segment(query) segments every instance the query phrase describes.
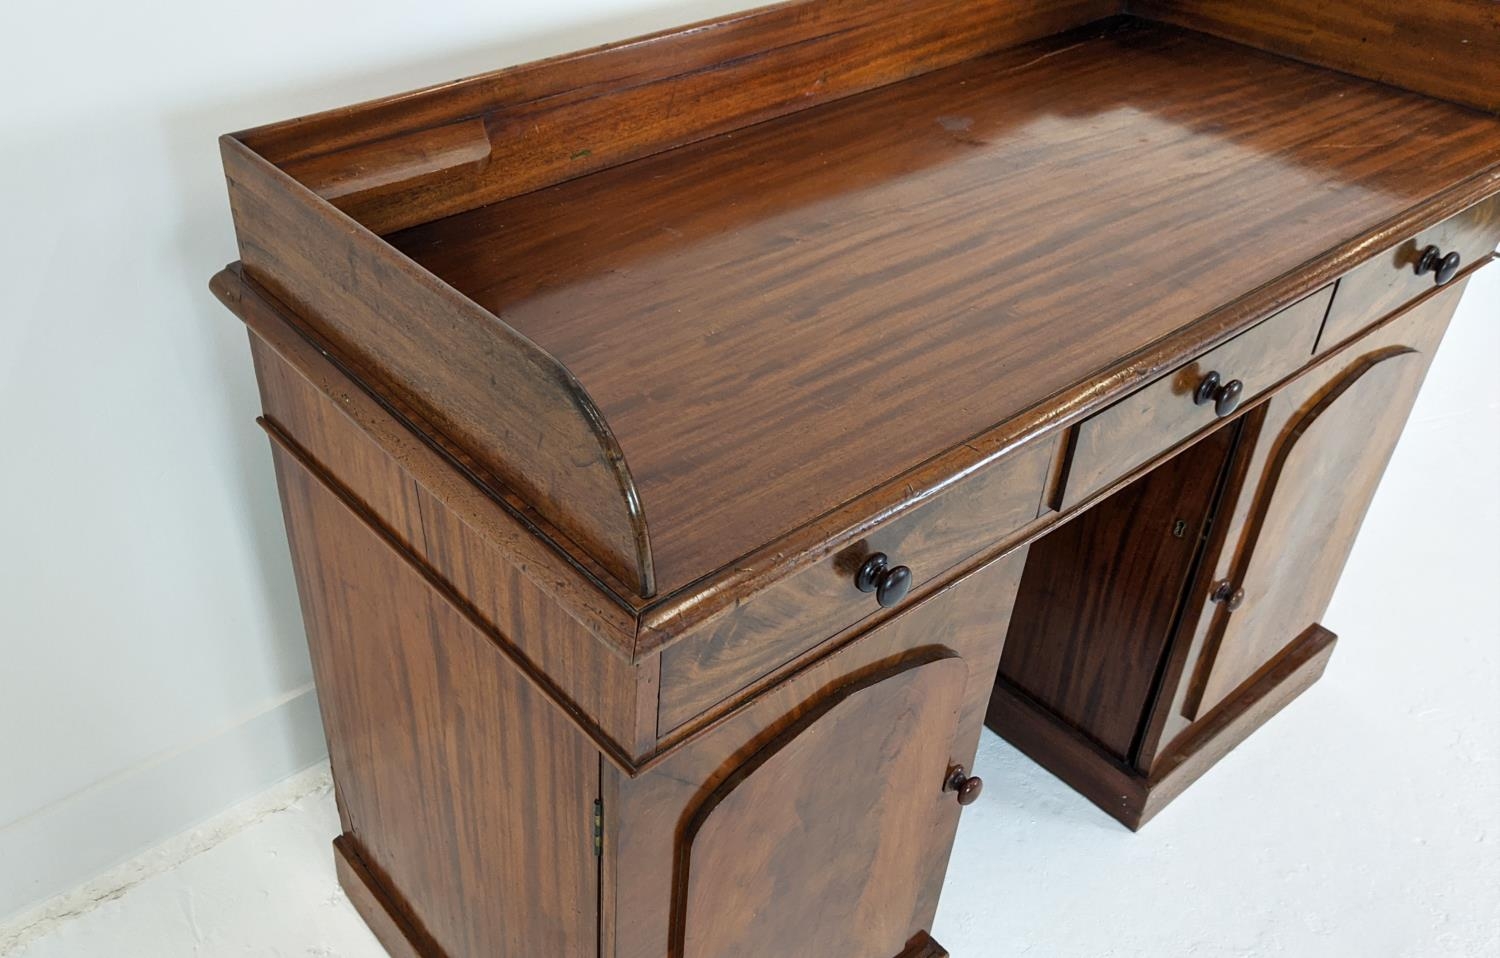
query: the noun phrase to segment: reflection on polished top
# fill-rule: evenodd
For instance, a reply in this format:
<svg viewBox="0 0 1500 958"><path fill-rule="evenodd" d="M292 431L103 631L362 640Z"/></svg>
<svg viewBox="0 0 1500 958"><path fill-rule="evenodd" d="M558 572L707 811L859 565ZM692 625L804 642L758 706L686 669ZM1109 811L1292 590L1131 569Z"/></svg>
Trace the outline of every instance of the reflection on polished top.
<svg viewBox="0 0 1500 958"><path fill-rule="evenodd" d="M1075 36L1014 49L394 234L391 243L558 357L580 379L613 429L640 489L662 593L682 586L881 482L1011 418L1430 197L1433 181L1456 180L1500 162L1500 118L1171 28L1137 25L1105 35Z"/></svg>

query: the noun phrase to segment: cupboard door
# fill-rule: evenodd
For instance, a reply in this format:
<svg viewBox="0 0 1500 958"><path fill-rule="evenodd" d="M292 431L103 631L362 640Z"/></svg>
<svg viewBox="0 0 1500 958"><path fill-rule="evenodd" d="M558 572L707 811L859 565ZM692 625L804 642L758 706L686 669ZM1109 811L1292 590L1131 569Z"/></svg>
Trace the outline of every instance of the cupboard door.
<svg viewBox="0 0 1500 958"><path fill-rule="evenodd" d="M894 958L931 928L962 808L943 782L949 767L973 764L1027 551L1025 546L986 562L935 593L905 605L877 626L833 641L815 659L796 665L706 729L692 734L637 777L604 768L604 888L608 958L680 958L716 947L695 937L696 952L684 952L686 928L714 921L718 911L752 936L779 919L768 946L754 939L724 948L726 954ZM796 828L802 849L774 846L782 883L768 895L758 878L744 894L713 879L711 821L734 819L733 809L714 810L736 791L774 780L786 789L768 798L780 811L761 816L775 823L759 855L768 856L780 831ZM813 736L799 746L831 754L794 782L769 762L803 734ZM880 715L874 722L847 721L849 740L840 746L830 724L850 710L869 707ZM864 900L866 885L886 903L878 924L853 927L871 908L850 906ZM960 683L957 721L951 733L934 729L953 707L946 702L952 682ZM740 907L769 909L754 921L733 915ZM856 797L853 806L836 801L847 780ZM903 683L921 681L907 709ZM741 818L741 831L754 846L761 840ZM898 726L906 731L879 741L870 737ZM925 764L920 774L900 770L907 761ZM884 807L860 811L864 804L879 800ZM917 832L899 823L915 819ZM801 944L779 951L777 942Z"/></svg>
<svg viewBox="0 0 1500 958"><path fill-rule="evenodd" d="M938 848L932 824L937 803L956 799L943 795L968 669L953 653L938 651L886 667L835 689L814 708L746 760L710 793L687 824L680 870L677 956L684 958L748 958L841 955L888 958L905 949L930 858L947 855L946 841Z"/></svg>
<svg viewBox="0 0 1500 958"><path fill-rule="evenodd" d="M1161 660L1173 632L1224 467L1236 438L1236 425L1217 430L1031 545L1000 667L1001 678L1123 762L1127 761L1150 703Z"/></svg>
<svg viewBox="0 0 1500 958"><path fill-rule="evenodd" d="M1255 457L1237 522L1242 527L1226 568L1205 584L1204 604L1215 609L1182 704L1181 718L1190 722L1203 716L1234 693L1323 615L1375 490L1410 411L1438 340L1458 302L1462 282L1425 300L1366 338L1293 382L1269 404L1260 430Z"/></svg>

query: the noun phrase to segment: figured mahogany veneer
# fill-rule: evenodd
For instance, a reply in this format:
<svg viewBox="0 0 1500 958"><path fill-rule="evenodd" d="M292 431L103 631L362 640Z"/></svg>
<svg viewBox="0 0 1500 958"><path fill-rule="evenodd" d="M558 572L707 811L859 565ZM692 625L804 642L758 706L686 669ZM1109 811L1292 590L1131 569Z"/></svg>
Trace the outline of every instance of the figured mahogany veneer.
<svg viewBox="0 0 1500 958"><path fill-rule="evenodd" d="M615 909L615 955L680 955L673 939L696 923L751 922L754 916L809 916L809 897L831 906L773 934L799 933L804 940L888 945L892 957L931 924L962 806L945 786L949 768L972 767L1010 613L1027 554L1023 547L986 562L922 602L915 603L770 686L701 735L634 778L606 769L605 800L617 846L604 854L606 909ZM719 885L720 898L697 900L710 914L689 916L697 831L690 830L700 811L711 808L726 782L754 783L762 772L777 773L770 758L819 727L788 736L807 715L848 699L853 689L861 689L862 719L833 751L854 757L853 773L833 755L795 783L777 776L771 798L783 812L773 819L742 820L733 838L743 857L762 858L779 849L826 849L828 835L842 836L850 845L839 853L842 869L819 854L778 857L780 872L742 888ZM918 763L920 780L899 791L885 789L878 777L836 811L805 815L821 805L825 788L847 795L841 777L886 765L886 776L905 763ZM911 682L920 681L947 710L956 666L962 686L954 729L909 740L919 726L937 722L924 703L906 695ZM855 914L866 900L880 903L887 913L874 927L851 927L841 920L819 921L819 915ZM925 777L939 768L938 781Z"/></svg>
<svg viewBox="0 0 1500 958"><path fill-rule="evenodd" d="M1458 297L1500 242L1500 123L1494 98L1499 6L1480 0L1439 0L1416 12L1380 0L1239 4L1202 0L801 0L229 136L221 144L241 256L211 286L248 327L337 786L339 880L391 954L424 958L730 958L944 958L930 932L962 806L987 793L972 765L984 721L1130 827L1139 827L1323 672L1335 637L1319 623L1369 502Z"/></svg>
<svg viewBox="0 0 1500 958"><path fill-rule="evenodd" d="M1500 120L1170 29L1140 26L998 54L396 234L395 247L559 358L582 382L619 439L647 518L659 590L670 592L851 498L1103 372L1128 385L1148 368L1119 364L1222 307L1226 291L1253 292L1409 209L1433 185L1494 167Z"/></svg>
<svg viewBox="0 0 1500 958"><path fill-rule="evenodd" d="M1006 541L1037 517L1058 444L1056 439L1035 443L1006 457L881 526L853 544L756 595L706 627L692 632L661 653L660 730L664 735L832 635L882 611L873 595L850 587L866 557L879 552L910 569L914 588L919 595L929 582L940 581L960 562Z"/></svg>
<svg viewBox="0 0 1500 958"><path fill-rule="evenodd" d="M1157 666L1164 653L1209 520L1233 437L1231 430L1218 430L1034 544L1011 623L1019 641L1008 643L1001 669L1007 680L1088 735L1121 761L1128 759L1153 690Z"/></svg>
<svg viewBox="0 0 1500 958"><path fill-rule="evenodd" d="M1335 637L1316 624L1326 609L1372 496L1466 280L1428 294L1352 343L1325 356L1255 407L1032 546L1039 561L1023 581L988 719L992 727L1131 828L1138 828L1253 728L1320 675ZM1218 490L1207 516L1213 528L1200 542L1202 495L1163 487L1181 480L1183 469ZM1178 520L1188 524L1186 541L1175 537ZM1188 562L1198 568L1185 588L1183 578Z"/></svg>
<svg viewBox="0 0 1500 958"><path fill-rule="evenodd" d="M1433 289L1437 278L1432 271L1419 273L1417 268L1425 250L1432 248L1445 255L1458 254L1460 265L1482 263L1493 253L1500 238L1500 196L1494 196L1374 256L1339 280L1337 300L1329 311L1318 341L1318 352L1324 352L1346 342L1374 321Z"/></svg>
<svg viewBox="0 0 1500 958"><path fill-rule="evenodd" d="M1118 478L1216 421L1221 404L1199 393L1207 376L1217 376L1225 387L1238 382L1237 401L1247 403L1306 364L1311 356L1333 294L1332 286L1302 300L1228 342L1208 352L1083 423L1076 431L1062 504L1073 507Z"/></svg>
<svg viewBox="0 0 1500 958"><path fill-rule="evenodd" d="M931 786L948 775L948 756L927 749L927 742L953 740L968 669L957 655L940 653L891 666L833 692L743 764L698 806L684 834L679 951L686 958L759 958L767 954L891 954L911 936L910 902L918 900L928 847L915 839L929 832L934 809L942 794ZM823 861L828 881L821 888L798 887L808 859ZM881 817L878 832L865 830L873 812ZM841 915L839 923L818 920L824 910ZM761 836L751 847L742 841L747 832Z"/></svg>
<svg viewBox="0 0 1500 958"><path fill-rule="evenodd" d="M1115 0L828 0L779 4L624 42L521 66L371 103L240 133L245 144L378 234L518 195L658 152L1058 33L1120 12Z"/></svg>
<svg viewBox="0 0 1500 958"><path fill-rule="evenodd" d="M1214 706L1279 650L1287 635L1323 614L1439 343L1463 295L1466 280L1460 280L1421 299L1331 355L1284 388L1265 405L1248 458L1244 487L1224 521L1225 542L1205 569L1209 582L1227 581L1247 594L1242 608L1232 613L1204 600L1206 585L1193 597L1205 613L1194 625L1195 676L1178 694L1167 735ZM1337 484L1338 497L1315 494Z"/></svg>
<svg viewBox="0 0 1500 958"><path fill-rule="evenodd" d="M1132 13L1196 29L1281 54L1342 70L1493 112L1500 111L1500 14L1488 0L1426 0L1420 3L1393 3L1382 0L1252 0L1130 0Z"/></svg>

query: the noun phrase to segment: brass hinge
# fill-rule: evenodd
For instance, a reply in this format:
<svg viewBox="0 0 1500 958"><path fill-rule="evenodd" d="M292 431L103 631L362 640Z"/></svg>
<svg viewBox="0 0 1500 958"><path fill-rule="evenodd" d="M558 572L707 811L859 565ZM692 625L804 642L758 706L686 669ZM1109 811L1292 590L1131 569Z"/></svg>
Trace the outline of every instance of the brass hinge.
<svg viewBox="0 0 1500 958"><path fill-rule="evenodd" d="M603 804L602 799L595 799L594 806L593 829L594 850L596 857L602 857L604 828L603 813Z"/></svg>

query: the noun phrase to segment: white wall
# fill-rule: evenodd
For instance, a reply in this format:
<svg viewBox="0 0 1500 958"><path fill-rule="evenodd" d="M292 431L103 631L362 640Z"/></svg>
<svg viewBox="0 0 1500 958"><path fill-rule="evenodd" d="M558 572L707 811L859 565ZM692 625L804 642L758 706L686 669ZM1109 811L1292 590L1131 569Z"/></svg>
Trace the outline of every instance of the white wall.
<svg viewBox="0 0 1500 958"><path fill-rule="evenodd" d="M0 481L4 536L0 544L0 918L54 894L320 758L323 746L266 442L252 421L258 409L243 329L206 291L208 278L236 255L215 140L218 134L753 6L746 0L518 0L416 4L376 0L330 3L275 1L233 7L201 0L150 0L6 6L0 111L0 409L4 410Z"/></svg>
<svg viewBox="0 0 1500 958"><path fill-rule="evenodd" d="M0 918L80 881L320 758L323 747L266 444L252 420L258 409L242 328L205 290L209 275L236 256L215 143L217 134L747 7L747 0L604 0L460 2L446 4L265 2L233 8L200 0L150 0L121 4L15 4L6 9L0 111L0 265L0 409L4 410L0 479L5 534L0 546ZM1496 402L1488 383L1499 357L1479 352L1449 365L1442 396L1454 416L1474 402ZM1500 313L1500 282L1471 293L1457 324L1494 323Z"/></svg>

